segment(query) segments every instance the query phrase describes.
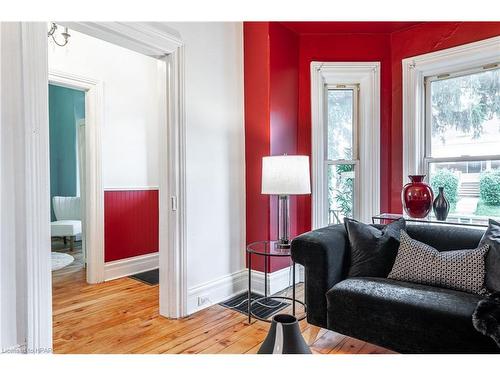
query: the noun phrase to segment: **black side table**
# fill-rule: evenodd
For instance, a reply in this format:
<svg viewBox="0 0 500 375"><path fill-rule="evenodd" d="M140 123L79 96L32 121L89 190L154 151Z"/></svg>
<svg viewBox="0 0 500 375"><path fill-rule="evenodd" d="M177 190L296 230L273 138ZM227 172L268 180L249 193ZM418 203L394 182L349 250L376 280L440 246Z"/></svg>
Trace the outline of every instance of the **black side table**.
<svg viewBox="0 0 500 375"><path fill-rule="evenodd" d="M257 316L252 312L252 305L261 301L269 299L288 300L292 302L292 315L296 316L296 302L304 307L304 314L300 317L296 317L299 321L305 319L306 306L304 302L296 299L295 261L292 261L292 297L280 296L268 296L268 279L267 281L269 260L270 257L291 257L291 252L290 248L281 248L277 246L278 241L273 241L267 240L265 241L259 241L249 244L246 249L248 264L248 322L251 323L252 316L256 319L270 323L271 319L264 319ZM252 255L264 256L264 297L258 298L253 301L251 300L252 262Z"/></svg>

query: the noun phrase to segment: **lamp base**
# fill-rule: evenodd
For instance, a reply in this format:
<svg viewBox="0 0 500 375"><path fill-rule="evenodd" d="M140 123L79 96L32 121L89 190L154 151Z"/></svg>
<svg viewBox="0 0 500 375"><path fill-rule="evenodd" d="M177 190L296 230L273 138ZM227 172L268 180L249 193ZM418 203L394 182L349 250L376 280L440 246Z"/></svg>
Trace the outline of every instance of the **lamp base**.
<svg viewBox="0 0 500 375"><path fill-rule="evenodd" d="M288 241L284 242L286 241L281 241L279 240L276 245L279 249L289 249L291 247L291 243Z"/></svg>
<svg viewBox="0 0 500 375"><path fill-rule="evenodd" d="M290 230L289 217L289 195L279 195L278 198L278 248L290 248L290 238L289 234Z"/></svg>

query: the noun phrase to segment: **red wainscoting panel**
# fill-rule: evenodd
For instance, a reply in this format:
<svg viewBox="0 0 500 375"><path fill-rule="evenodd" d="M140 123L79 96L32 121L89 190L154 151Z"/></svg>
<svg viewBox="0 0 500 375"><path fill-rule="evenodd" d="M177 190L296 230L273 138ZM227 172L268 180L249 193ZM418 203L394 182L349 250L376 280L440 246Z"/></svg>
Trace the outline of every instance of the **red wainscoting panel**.
<svg viewBox="0 0 500 375"><path fill-rule="evenodd" d="M104 196L104 222L105 244L105 260L106 262L152 253L157 252L159 248L159 209L158 190L135 190L131 191L105 191Z"/></svg>

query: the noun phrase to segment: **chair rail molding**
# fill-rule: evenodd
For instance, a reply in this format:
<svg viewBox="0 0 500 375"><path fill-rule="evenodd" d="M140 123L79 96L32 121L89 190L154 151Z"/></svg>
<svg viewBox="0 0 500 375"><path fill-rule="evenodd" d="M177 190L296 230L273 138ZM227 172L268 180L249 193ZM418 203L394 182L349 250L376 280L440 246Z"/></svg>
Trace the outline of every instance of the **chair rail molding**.
<svg viewBox="0 0 500 375"><path fill-rule="evenodd" d="M500 58L500 37L495 37L413 57L402 59L403 85L403 183L405 185L407 176L411 174L423 174L425 169L424 163L425 149L425 88L424 83L425 77L462 70L499 62Z"/></svg>
<svg viewBox="0 0 500 375"><path fill-rule="evenodd" d="M162 132L162 161L165 172L160 177L160 238L159 253L160 275L160 314L170 318L178 318L187 314L186 250L185 118L184 111L184 45L178 33L161 25L156 27L152 23L94 22L61 22L60 24L83 33L162 60L159 69L163 69L165 78L162 82L160 107L164 110ZM22 70L25 76L24 85L24 109L27 129L30 133L24 153L26 169L32 174L25 187L27 194L27 210L32 211L32 220L27 228L29 233L27 265L28 311L27 350L31 352L44 351L52 347L50 244L49 168L48 159L49 142L48 135L48 99L47 95L48 73L47 61L47 34L46 23L41 22L35 23L22 23L22 48L27 57L22 60ZM87 190L92 188L87 182Z"/></svg>
<svg viewBox="0 0 500 375"><path fill-rule="evenodd" d="M359 200L359 220L369 222L373 214L379 212L380 208L380 62L316 62L312 61L310 66L311 78L311 104L312 168L312 228L315 229L327 225L326 172L325 166L326 154L326 149L325 84L348 84L359 85L359 126L358 137L359 169L359 186L370 186L372 189L360 189L357 193Z"/></svg>

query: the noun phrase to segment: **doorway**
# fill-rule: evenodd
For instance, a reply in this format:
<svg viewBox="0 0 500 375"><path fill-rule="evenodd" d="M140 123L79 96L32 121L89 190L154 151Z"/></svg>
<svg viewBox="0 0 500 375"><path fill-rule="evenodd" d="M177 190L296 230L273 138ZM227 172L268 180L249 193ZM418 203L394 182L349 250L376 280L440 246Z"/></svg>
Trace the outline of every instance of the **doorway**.
<svg viewBox="0 0 500 375"><path fill-rule="evenodd" d="M179 35L174 30L158 29L147 23L86 23L67 23L63 25L84 33L157 58L165 63L161 69L164 77L158 83L161 95L159 103L162 113L161 118L165 124L159 138L165 141L160 153L159 203L160 207L159 228L160 300L160 314L170 318L183 317L186 313L186 239L185 162L184 70L184 47ZM47 65L39 62L47 59L47 28L45 23L27 23L21 25L24 31L23 37L28 42L33 41L30 52L22 62L24 69L34 83L34 89L24 93L31 101L25 112L39 123L39 136L28 138L26 150L36 150L37 158L29 158L26 165L27 170L38 171L39 178L30 180L27 189L40 212L33 221L33 242L41 244L27 260L27 266L37 271L27 275L28 284L37 286L32 290L28 308L28 321L33 325L27 333L27 346L30 351L37 351L52 347L52 312L47 298L51 291L50 268L50 248L41 246L50 242L50 228L45 220L50 215L50 208L43 199L49 200L48 166L40 165L37 160L48 160L48 122L45 116L47 105ZM98 214L103 209L99 206L98 193L90 180L98 175L100 165L92 157L87 164L87 196L95 198L93 202L89 200L85 206L86 213ZM99 144L99 135L91 133L85 141L93 147ZM87 256L89 265L92 260L90 247L87 242ZM91 111L89 102L86 110L98 119L98 114ZM100 102L99 90L96 90L95 101ZM97 146L89 155L94 155L100 150ZM93 231L87 226L87 237ZM85 132L89 133L89 123ZM103 226L96 225L96 230Z"/></svg>
<svg viewBox="0 0 500 375"><path fill-rule="evenodd" d="M50 196L51 218L51 266L52 272L64 273L68 268L79 270L85 268L85 243L84 218L82 214L85 212L82 197L85 191L84 181L85 157L85 91L61 86L54 83L49 83L49 133L50 155Z"/></svg>

